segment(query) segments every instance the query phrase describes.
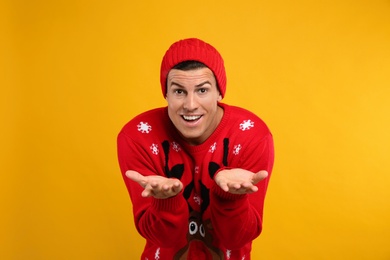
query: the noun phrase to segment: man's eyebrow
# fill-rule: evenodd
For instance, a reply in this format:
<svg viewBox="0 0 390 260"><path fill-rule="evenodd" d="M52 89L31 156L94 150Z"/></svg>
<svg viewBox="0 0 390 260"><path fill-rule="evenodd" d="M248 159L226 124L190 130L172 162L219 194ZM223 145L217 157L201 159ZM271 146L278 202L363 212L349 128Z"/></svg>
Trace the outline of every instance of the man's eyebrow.
<svg viewBox="0 0 390 260"><path fill-rule="evenodd" d="M170 85L171 86L177 86L178 87L183 88L185 87L180 84L176 82L172 81Z"/></svg>
<svg viewBox="0 0 390 260"><path fill-rule="evenodd" d="M184 86L176 82L172 81L170 85L171 86L176 86L181 88L185 88ZM203 82L199 84L198 84L194 87L201 87L207 84L212 85L210 81L206 81L204 82Z"/></svg>
<svg viewBox="0 0 390 260"><path fill-rule="evenodd" d="M206 81L204 82L203 82L195 86L196 87L202 87L202 86L207 84L212 85L210 81Z"/></svg>

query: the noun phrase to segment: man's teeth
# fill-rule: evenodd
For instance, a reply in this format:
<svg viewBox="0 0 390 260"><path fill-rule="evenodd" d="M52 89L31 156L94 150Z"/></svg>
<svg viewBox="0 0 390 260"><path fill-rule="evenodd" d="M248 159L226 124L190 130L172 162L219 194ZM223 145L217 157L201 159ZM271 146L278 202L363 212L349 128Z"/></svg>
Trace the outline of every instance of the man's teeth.
<svg viewBox="0 0 390 260"><path fill-rule="evenodd" d="M201 116L183 116L184 119L188 121L191 121L199 119Z"/></svg>

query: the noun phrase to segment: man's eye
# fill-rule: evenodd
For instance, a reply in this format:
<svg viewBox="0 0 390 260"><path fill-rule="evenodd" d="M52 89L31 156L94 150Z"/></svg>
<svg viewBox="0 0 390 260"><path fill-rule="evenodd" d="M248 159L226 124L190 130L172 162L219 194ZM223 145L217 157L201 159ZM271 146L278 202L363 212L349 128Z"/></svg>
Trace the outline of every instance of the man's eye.
<svg viewBox="0 0 390 260"><path fill-rule="evenodd" d="M206 93L207 91L207 89L203 88L199 89L199 92L202 93Z"/></svg>
<svg viewBox="0 0 390 260"><path fill-rule="evenodd" d="M183 92L183 90L177 89L174 91L176 94L182 94Z"/></svg>

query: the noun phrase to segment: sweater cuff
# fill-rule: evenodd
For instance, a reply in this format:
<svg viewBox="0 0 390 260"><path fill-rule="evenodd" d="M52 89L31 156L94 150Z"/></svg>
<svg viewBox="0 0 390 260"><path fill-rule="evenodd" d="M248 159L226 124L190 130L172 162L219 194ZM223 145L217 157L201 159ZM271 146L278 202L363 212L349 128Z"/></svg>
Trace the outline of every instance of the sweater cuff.
<svg viewBox="0 0 390 260"><path fill-rule="evenodd" d="M162 199L152 198L151 208L152 207L158 211L165 211L174 212L182 208L185 203L184 196L183 198L182 193L180 193L175 196L166 199Z"/></svg>
<svg viewBox="0 0 390 260"><path fill-rule="evenodd" d="M212 188L212 193L221 201L233 201L242 200L246 199L248 195L246 194L233 194L229 192L227 192L222 189L215 183L214 184Z"/></svg>

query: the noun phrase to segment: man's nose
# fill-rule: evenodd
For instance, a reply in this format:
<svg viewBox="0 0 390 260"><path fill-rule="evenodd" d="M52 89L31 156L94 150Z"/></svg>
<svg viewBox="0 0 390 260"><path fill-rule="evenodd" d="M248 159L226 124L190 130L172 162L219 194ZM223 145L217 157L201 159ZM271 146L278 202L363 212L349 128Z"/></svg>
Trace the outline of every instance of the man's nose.
<svg viewBox="0 0 390 260"><path fill-rule="evenodd" d="M191 111L196 109L198 105L197 99L196 95L192 93L188 93L185 99L184 104L184 109L189 110Z"/></svg>

